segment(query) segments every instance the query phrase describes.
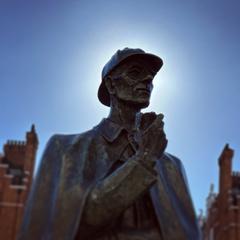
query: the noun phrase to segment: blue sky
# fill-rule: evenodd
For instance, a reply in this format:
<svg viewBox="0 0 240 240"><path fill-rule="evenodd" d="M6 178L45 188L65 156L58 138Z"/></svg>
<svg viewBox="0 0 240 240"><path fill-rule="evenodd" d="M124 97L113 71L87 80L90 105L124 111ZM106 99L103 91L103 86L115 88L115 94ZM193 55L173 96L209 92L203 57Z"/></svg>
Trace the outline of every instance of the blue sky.
<svg viewBox="0 0 240 240"><path fill-rule="evenodd" d="M31 1L9 1L0 0L0 7L0 115L0 143L1 147L8 139L23 139L26 131L35 123L40 143L37 158L38 163L48 137L55 133L80 133L93 127L107 115L109 109L98 102L97 91L100 81L102 68L116 50L126 47L138 47L160 56L164 62L164 66L155 79L151 105L145 111L163 112L165 116L165 129L169 142L167 151L181 158L187 173L191 191L196 209L205 208L205 199L208 193L210 183L214 183L217 191L218 181L218 170L217 159L226 142L235 149L234 170L240 170L240 135L239 131L240 115L239 109L240 101L240 85L239 81L240 69L240 5L239 1L224 0L172 0L168 1L158 0L125 0L119 1L109 0L89 1L85 0Z"/></svg>

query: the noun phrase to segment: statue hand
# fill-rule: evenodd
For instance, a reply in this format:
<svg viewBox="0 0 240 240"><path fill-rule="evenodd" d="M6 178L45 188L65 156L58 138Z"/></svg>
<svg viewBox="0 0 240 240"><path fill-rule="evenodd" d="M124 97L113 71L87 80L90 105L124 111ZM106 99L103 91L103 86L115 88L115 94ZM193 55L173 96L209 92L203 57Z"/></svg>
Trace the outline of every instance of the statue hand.
<svg viewBox="0 0 240 240"><path fill-rule="evenodd" d="M139 151L144 155L142 159L147 159L151 161L151 165L155 165L157 159L159 159L162 155L167 145L167 141L165 133L163 129L164 125L163 118L163 114L160 114L156 115L155 119L150 126L149 125L143 133L142 138L140 142L140 146Z"/></svg>

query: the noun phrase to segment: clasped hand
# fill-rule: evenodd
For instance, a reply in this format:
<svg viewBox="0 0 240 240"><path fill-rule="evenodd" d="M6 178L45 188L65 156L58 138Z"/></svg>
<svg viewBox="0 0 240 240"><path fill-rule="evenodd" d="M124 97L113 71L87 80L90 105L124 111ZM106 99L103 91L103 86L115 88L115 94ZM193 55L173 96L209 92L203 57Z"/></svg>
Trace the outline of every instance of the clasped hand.
<svg viewBox="0 0 240 240"><path fill-rule="evenodd" d="M142 132L139 144L139 151L140 157L142 154L142 161L151 161L151 165L155 165L156 161L161 157L167 145L168 140L166 139L166 135L163 128L164 124L163 120L164 116L163 114L149 113L144 114L146 115L148 119L150 118L151 120L150 124L147 126L145 128Z"/></svg>

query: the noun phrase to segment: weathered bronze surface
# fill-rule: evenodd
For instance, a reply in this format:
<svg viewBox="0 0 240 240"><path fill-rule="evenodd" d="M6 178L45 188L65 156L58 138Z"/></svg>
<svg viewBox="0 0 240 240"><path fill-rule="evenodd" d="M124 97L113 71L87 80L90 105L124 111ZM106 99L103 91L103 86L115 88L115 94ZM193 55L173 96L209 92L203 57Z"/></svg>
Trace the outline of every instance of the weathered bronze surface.
<svg viewBox="0 0 240 240"><path fill-rule="evenodd" d="M105 66L102 73L102 82L99 89L98 96L101 102L110 107L110 115L91 130L81 134L71 135L55 135L50 139L45 151L29 198L21 231L18 240L105 240L109 239L128 240L199 240L200 236L192 203L187 184L183 167L179 159L165 152L167 141L164 131L163 114L148 113L142 114L140 109L148 107L153 86L152 82L154 77L162 65L162 60L158 57L138 49L125 49L117 52Z"/></svg>

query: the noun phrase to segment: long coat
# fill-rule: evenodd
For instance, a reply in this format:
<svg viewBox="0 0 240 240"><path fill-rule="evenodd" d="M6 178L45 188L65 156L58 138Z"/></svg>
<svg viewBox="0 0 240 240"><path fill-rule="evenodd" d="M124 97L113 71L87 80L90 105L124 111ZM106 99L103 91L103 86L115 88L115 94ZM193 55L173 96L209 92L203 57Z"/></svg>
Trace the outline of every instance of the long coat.
<svg viewBox="0 0 240 240"><path fill-rule="evenodd" d="M54 135L49 141L42 158L38 172L33 184L28 200L23 221L18 240L74 240L78 231L86 201L87 196L93 187L105 175L109 168L110 161L104 140L114 138L114 134L105 134L104 121L91 130L82 134L70 135ZM155 169L158 175L157 183L152 186L149 190L153 205L161 231L164 240L200 240L200 235L192 202L188 187L184 170L181 162L178 158L166 153L157 162ZM90 235L88 236L83 236L81 240L91 239Z"/></svg>

